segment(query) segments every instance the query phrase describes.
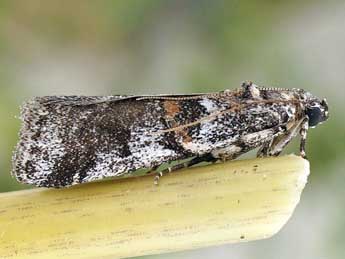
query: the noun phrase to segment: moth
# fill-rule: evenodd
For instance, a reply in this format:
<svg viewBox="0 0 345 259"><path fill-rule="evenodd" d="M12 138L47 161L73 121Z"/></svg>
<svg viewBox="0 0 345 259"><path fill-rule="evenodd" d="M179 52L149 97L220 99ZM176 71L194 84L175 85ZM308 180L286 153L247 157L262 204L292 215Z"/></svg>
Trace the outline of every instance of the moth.
<svg viewBox="0 0 345 259"><path fill-rule="evenodd" d="M119 95L99 97L73 96L57 96L37 97L23 104L21 113L22 125L20 132L20 138L13 156L13 174L19 182L38 186L59 188L98 180L108 177L118 177L131 174L138 169L156 170L160 165L174 161L187 160L158 173L155 181L164 173L205 162L213 162L231 160L253 149L258 148L257 157L278 156L294 136L301 135L300 155L306 158L305 149L308 128L313 127L328 119L328 106L326 100L322 100L301 89L288 89L259 87L251 82L243 82L242 88L213 93L182 95L130 96Z"/></svg>

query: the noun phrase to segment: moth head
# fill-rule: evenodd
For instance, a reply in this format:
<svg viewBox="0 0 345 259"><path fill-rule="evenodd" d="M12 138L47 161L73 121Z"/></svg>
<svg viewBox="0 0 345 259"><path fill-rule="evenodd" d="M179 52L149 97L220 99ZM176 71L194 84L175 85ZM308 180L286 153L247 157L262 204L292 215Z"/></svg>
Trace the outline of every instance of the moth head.
<svg viewBox="0 0 345 259"><path fill-rule="evenodd" d="M319 124L327 120L329 116L328 111L328 105L325 98L321 100L319 99L314 97L309 94L308 93L305 108L305 112L309 120L309 127L314 127Z"/></svg>

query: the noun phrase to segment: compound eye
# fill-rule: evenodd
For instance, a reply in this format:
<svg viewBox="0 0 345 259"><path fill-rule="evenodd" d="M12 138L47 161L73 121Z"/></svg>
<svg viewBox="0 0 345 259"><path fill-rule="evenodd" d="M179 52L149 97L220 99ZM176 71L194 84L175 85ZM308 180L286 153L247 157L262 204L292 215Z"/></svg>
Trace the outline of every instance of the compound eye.
<svg viewBox="0 0 345 259"><path fill-rule="evenodd" d="M306 109L306 113L309 119L309 126L312 127L316 126L316 125L325 120L323 112L320 108L321 107L311 107Z"/></svg>

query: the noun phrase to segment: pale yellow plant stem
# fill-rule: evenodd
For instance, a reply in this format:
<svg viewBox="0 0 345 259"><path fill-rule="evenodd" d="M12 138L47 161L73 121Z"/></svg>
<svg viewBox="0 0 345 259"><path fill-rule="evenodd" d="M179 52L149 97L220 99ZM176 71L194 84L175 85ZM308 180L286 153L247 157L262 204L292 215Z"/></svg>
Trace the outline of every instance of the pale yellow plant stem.
<svg viewBox="0 0 345 259"><path fill-rule="evenodd" d="M74 258L122 258L175 251L268 238L277 233L288 220L300 199L301 192L306 183L309 172L309 162L299 157L291 155L280 157L229 162L184 170L161 177L158 187L153 184L153 176L100 182L59 190L38 189L0 194L0 258Z"/></svg>

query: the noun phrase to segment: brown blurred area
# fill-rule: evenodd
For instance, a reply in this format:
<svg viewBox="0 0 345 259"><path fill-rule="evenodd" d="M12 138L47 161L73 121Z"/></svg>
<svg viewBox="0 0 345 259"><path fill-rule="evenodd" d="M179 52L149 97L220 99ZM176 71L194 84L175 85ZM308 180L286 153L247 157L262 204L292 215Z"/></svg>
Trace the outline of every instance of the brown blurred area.
<svg viewBox="0 0 345 259"><path fill-rule="evenodd" d="M0 7L0 192L29 188L19 184L10 176L12 152L17 141L19 106L25 100L34 96L49 95L94 95L210 92L236 88L245 80L251 80L260 85L305 89L320 97L327 98L330 108L330 120L309 132L307 152L311 165L311 175L300 204L291 220L279 234L269 240L152 257L169 258L271 258L344 258L345 222L343 217L344 207L345 181L343 165L345 150L344 90L345 52L345 3L341 1L268 1L208 0L166 1L159 0L99 1L84 1L2 0ZM287 149L285 153L297 152L297 141Z"/></svg>

